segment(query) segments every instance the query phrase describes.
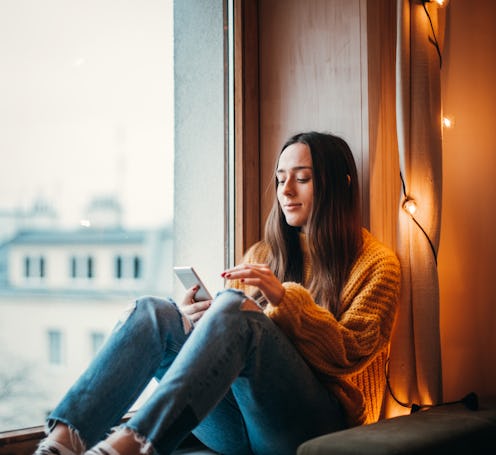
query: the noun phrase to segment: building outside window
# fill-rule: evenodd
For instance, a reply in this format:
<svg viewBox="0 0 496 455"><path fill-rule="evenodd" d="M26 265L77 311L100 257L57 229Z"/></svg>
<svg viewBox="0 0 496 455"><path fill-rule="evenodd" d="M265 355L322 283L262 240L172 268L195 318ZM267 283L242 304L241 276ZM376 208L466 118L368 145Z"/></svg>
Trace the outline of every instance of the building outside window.
<svg viewBox="0 0 496 455"><path fill-rule="evenodd" d="M0 432L41 425L49 412L91 360L130 303L145 294L181 299L185 291L173 275L173 265L194 265L212 291L223 286L218 274L224 268L227 248L226 215L227 187L225 41L226 0L155 0L150 2L26 0L0 3L0 75L0 154L4 154L0 171L0 371L9 373L0 377ZM3 393L14 380L15 392ZM210 201L204 203L207 188Z"/></svg>
<svg viewBox="0 0 496 455"><path fill-rule="evenodd" d="M136 256L134 256L132 260L133 262L133 278L136 279L140 279L142 274L141 271L142 265L142 261L140 257Z"/></svg>
<svg viewBox="0 0 496 455"><path fill-rule="evenodd" d="M122 279L142 279L142 258L137 255L131 256L127 256L119 255L115 257L115 278L119 280Z"/></svg>
<svg viewBox="0 0 496 455"><path fill-rule="evenodd" d="M45 260L43 256L26 256L24 259L24 277L28 279L33 278L45 278Z"/></svg>
<svg viewBox="0 0 496 455"><path fill-rule="evenodd" d="M94 259L90 256L72 256L70 260L70 270L71 278L78 279L89 279L93 278L94 269L93 271L94 264L93 266Z"/></svg>

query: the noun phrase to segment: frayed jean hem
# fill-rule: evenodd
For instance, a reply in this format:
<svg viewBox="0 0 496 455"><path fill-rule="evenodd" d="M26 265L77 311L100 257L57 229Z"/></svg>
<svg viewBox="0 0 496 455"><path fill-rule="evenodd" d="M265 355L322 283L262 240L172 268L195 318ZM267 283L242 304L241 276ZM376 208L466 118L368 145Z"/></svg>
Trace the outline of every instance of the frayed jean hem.
<svg viewBox="0 0 496 455"><path fill-rule="evenodd" d="M61 423L67 427L69 431L71 446L75 449L77 453L83 453L87 450L87 445L81 436L79 432L68 420L59 418L49 418L46 422L44 431L47 436L53 431L57 424Z"/></svg>

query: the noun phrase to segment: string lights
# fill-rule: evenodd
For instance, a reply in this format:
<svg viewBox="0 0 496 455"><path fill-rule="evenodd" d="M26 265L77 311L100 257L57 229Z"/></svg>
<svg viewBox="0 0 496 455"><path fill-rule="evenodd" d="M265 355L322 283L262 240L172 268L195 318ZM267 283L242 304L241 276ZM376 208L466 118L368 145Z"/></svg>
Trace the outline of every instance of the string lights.
<svg viewBox="0 0 496 455"><path fill-rule="evenodd" d="M447 4L447 0L422 0L422 5L431 27L433 38L428 38L435 47L438 55L440 68L442 68L442 56L439 43L435 32L433 23L430 15L426 5L428 3L433 3L439 6L444 6Z"/></svg>
<svg viewBox="0 0 496 455"><path fill-rule="evenodd" d="M435 3L438 7L446 7L449 2L449 0L431 0L433 2L431 3ZM427 2L431 2L428 0L427 0Z"/></svg>
<svg viewBox="0 0 496 455"><path fill-rule="evenodd" d="M449 129L453 128L455 124L455 120L453 116L443 116L441 122L442 120L442 126Z"/></svg>
<svg viewBox="0 0 496 455"><path fill-rule="evenodd" d="M417 207L416 202L412 199L406 196L402 205L404 210L413 216L416 212L417 211Z"/></svg>
<svg viewBox="0 0 496 455"><path fill-rule="evenodd" d="M428 234L422 226L414 216L417 211L417 203L412 197L407 194L406 187L402 173L400 172L400 177L402 185L403 193L403 198L402 207L408 214L412 220L418 227L421 231L427 240L431 249L436 266L437 266L437 252L435 247L433 243Z"/></svg>
<svg viewBox="0 0 496 455"><path fill-rule="evenodd" d="M386 383L388 391L396 403L405 408L409 408L412 414L424 408L429 408L442 405L462 403L470 410L478 410L478 396L472 392L459 400L450 402L443 402L436 404L427 404L407 403L398 399L391 386L389 375L389 357L386 362L385 369ZM437 251L429 235L415 217L418 210L417 201L407 193L405 182L401 170L400 176L403 194L402 208L421 231L428 242L433 255L434 260L437 268ZM428 3L433 3L440 7L444 7L448 5L448 0L420 0L426 15L428 19L433 37L429 37L429 41L434 45L439 58L439 65L442 69L442 55L435 31L433 23L426 5ZM455 119L451 116L443 116L441 119L441 126L445 128L453 128Z"/></svg>
<svg viewBox="0 0 496 455"><path fill-rule="evenodd" d="M443 7L448 6L449 0L433 0L433 4L434 3L440 8L445 8Z"/></svg>
<svg viewBox="0 0 496 455"><path fill-rule="evenodd" d="M388 358L385 365L386 373L386 383L392 397L397 404L405 408L410 409L410 415L426 408L432 408L440 406L447 405L463 404L468 410L475 411L479 410L479 399L478 395L474 392L469 393L459 400L428 404L420 403L407 403L402 401L393 393L390 382L389 375L389 360Z"/></svg>
<svg viewBox="0 0 496 455"><path fill-rule="evenodd" d="M402 174L400 171L400 176L403 192L403 198L402 207L422 232L429 244L433 254L434 260L437 266L437 251L431 239L425 230L415 217L418 207L416 202L407 192L405 182ZM428 37L432 44L435 46L439 59L440 68L442 68L442 57L440 47L437 38L432 20L426 5L428 3L433 3L440 7L446 7L448 0L422 0L422 5L429 22L433 38ZM446 128L452 128L454 124L454 118L449 116L444 116L441 120L442 126Z"/></svg>

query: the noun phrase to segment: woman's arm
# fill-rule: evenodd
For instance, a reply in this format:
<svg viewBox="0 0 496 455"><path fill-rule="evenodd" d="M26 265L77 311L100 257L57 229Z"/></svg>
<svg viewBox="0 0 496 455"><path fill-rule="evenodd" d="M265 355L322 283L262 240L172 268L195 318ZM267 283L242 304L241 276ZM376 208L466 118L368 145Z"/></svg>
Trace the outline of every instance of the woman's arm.
<svg viewBox="0 0 496 455"><path fill-rule="evenodd" d="M366 239L363 253L358 259L350 272L350 276L341 294L344 310L339 319L327 310L317 304L307 289L300 284L289 282L283 283L284 292L278 304L269 303L264 312L281 328L292 341L302 355L313 367L316 371L329 376L345 376L358 372L367 365L370 360L388 344L397 308L400 283L400 264L394 253L368 235ZM263 242L259 242L248 251L243 261L247 263L258 263L266 260L267 247ZM226 280L226 287L232 287L242 290L248 295L254 295L258 288L237 280Z"/></svg>
<svg viewBox="0 0 496 455"><path fill-rule="evenodd" d="M398 260L393 253L376 255L370 255L359 259L350 274L350 278L343 291L343 303L348 307L338 320L327 310L317 305L308 291L302 286L296 283L284 283L285 293L280 303L276 306L269 304L264 312L276 322L292 341L303 356L318 372L330 376L344 376L355 373L365 367L372 358L386 346L389 340L399 298L400 272Z"/></svg>

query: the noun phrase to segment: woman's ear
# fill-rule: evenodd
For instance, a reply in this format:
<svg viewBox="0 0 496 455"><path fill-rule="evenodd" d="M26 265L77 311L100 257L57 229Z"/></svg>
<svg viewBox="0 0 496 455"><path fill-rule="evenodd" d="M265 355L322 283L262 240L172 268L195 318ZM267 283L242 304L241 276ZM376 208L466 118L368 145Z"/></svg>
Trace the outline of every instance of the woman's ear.
<svg viewBox="0 0 496 455"><path fill-rule="evenodd" d="M350 186L351 182L351 177L348 173L346 176L348 186Z"/></svg>

